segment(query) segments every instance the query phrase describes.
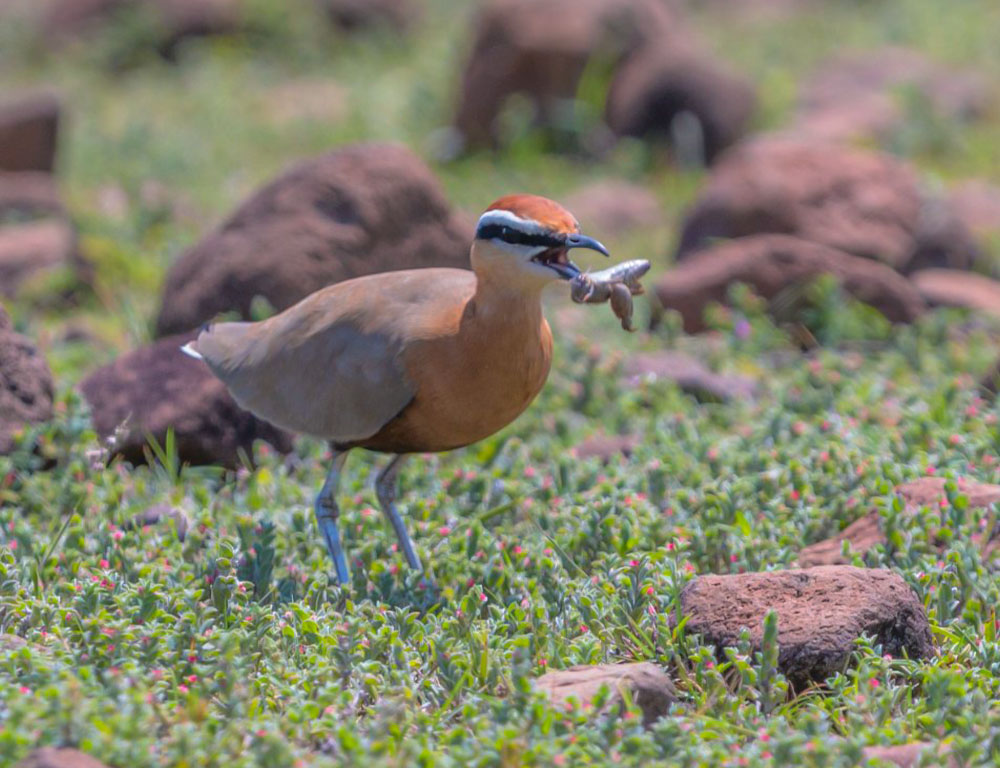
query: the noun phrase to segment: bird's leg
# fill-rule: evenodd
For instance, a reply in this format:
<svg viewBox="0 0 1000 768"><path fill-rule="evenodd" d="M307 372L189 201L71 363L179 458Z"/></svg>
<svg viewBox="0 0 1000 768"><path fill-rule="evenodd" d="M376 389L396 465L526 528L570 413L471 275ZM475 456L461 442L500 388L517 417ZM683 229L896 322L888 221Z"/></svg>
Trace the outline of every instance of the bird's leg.
<svg viewBox="0 0 1000 768"><path fill-rule="evenodd" d="M315 501L315 513L318 526L324 537L329 553L333 560L338 580L341 585L347 585L349 578L349 572L337 523L340 512L335 497L339 484L340 475L347 456L347 451L334 450L332 466Z"/></svg>
<svg viewBox="0 0 1000 768"><path fill-rule="evenodd" d="M376 491L383 513L387 516L395 531L399 544L410 567L418 572L422 572L422 567L406 528L403 520L395 504L397 490L396 485L396 477L405 457L404 453L395 456L379 474L376 481Z"/></svg>

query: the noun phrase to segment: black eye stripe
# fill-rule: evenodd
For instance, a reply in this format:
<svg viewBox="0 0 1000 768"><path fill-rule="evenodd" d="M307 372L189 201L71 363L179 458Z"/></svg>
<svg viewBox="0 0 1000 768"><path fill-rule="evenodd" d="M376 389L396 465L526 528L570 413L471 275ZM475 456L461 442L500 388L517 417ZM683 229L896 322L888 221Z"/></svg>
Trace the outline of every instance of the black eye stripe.
<svg viewBox="0 0 1000 768"><path fill-rule="evenodd" d="M483 224L477 230L476 239L497 239L511 244L541 247L559 247L565 245L564 240L554 235L542 233L525 233L507 225L497 224Z"/></svg>

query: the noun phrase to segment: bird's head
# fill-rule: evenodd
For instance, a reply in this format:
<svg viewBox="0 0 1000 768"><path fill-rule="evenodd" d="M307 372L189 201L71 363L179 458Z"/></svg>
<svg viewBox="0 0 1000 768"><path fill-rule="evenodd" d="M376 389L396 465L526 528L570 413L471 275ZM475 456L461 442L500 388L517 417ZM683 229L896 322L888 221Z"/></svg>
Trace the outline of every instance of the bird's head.
<svg viewBox="0 0 1000 768"><path fill-rule="evenodd" d="M562 206L546 198L527 194L517 194L503 197L493 203L479 219L471 254L472 268L480 275L487 275L512 283L543 285L556 279L569 280L580 273L579 268L568 259L568 250L575 248L588 248L608 256L609 252L600 242L582 234L575 218Z"/></svg>

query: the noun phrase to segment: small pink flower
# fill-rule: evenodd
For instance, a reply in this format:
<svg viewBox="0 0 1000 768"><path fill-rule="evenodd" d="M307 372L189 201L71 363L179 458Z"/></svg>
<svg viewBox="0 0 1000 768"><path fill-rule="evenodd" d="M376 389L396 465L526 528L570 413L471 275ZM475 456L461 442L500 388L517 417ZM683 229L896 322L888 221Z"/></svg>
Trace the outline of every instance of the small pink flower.
<svg viewBox="0 0 1000 768"><path fill-rule="evenodd" d="M485 593L480 593L479 596L480 602L486 602L488 599Z"/></svg>
<svg viewBox="0 0 1000 768"><path fill-rule="evenodd" d="M878 688L880 686L880 682L878 680L873 678L869 680L869 683L870 687L874 688Z"/></svg>
<svg viewBox="0 0 1000 768"><path fill-rule="evenodd" d="M109 561L106 559L102 558L99 562L99 566L100 568L105 569L109 568Z"/></svg>
<svg viewBox="0 0 1000 768"><path fill-rule="evenodd" d="M189 689L186 685L182 684L178 684L177 688L180 693L184 694L188 693Z"/></svg>
<svg viewBox="0 0 1000 768"><path fill-rule="evenodd" d="M32 691L29 687L25 686L20 686L19 689L19 693L23 695L30 695Z"/></svg>
<svg viewBox="0 0 1000 768"><path fill-rule="evenodd" d="M112 536L113 540L117 542L121 541L124 536L124 532L120 530L115 530Z"/></svg>
<svg viewBox="0 0 1000 768"><path fill-rule="evenodd" d="M758 737L760 741L766 743L770 741L770 736L765 729L758 729Z"/></svg>

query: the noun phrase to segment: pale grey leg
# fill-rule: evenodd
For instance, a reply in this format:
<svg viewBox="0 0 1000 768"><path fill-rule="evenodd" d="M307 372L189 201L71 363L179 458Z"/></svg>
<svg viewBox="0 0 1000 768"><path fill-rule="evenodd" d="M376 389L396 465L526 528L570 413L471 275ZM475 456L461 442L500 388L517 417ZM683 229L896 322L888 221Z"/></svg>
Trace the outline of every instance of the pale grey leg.
<svg viewBox="0 0 1000 768"><path fill-rule="evenodd" d="M423 570L405 526L404 522L395 505L396 495L396 477L406 455L395 455L378 476L376 482L376 491L382 510L391 523L408 564L413 569L419 572Z"/></svg>
<svg viewBox="0 0 1000 768"><path fill-rule="evenodd" d="M332 465L321 490L315 500L315 513L318 526L324 537L329 553L333 560L338 580L341 585L346 585L349 581L349 571L341 540L337 522L340 513L335 497L339 484L340 475L347 456L347 451L334 450Z"/></svg>

